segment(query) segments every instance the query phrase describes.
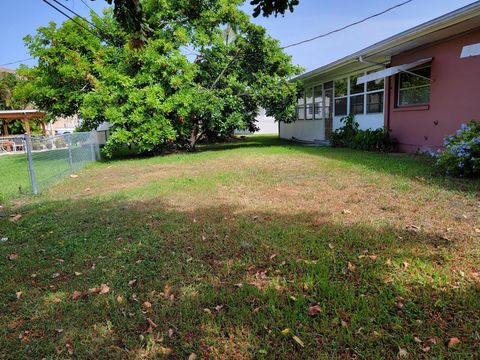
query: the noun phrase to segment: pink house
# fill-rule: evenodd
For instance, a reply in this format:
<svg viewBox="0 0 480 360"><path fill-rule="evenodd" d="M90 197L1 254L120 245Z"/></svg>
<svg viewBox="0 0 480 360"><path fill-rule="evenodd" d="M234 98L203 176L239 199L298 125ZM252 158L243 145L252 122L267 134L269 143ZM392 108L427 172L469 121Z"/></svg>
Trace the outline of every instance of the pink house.
<svg viewBox="0 0 480 360"><path fill-rule="evenodd" d="M339 60L299 76L305 87L304 96L299 99L296 122L288 124L279 122L280 138L311 142L321 142L327 140L330 132L342 126L340 119L349 113L355 116L362 129L385 127L390 129L393 136L399 140L401 150L407 152L429 152L441 148L444 137L455 132L464 123L480 117L480 0L470 5L401 33Z"/></svg>

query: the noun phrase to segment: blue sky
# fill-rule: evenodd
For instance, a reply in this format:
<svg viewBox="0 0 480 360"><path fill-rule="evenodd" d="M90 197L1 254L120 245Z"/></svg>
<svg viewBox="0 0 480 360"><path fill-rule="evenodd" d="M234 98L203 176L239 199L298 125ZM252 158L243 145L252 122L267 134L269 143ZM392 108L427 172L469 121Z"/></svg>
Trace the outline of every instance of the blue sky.
<svg viewBox="0 0 480 360"><path fill-rule="evenodd" d="M293 56L294 62L309 70L321 66L409 28L474 2L470 0L450 0L446 1L430 0L414 0L409 4L337 34L286 50ZM282 17L258 18L253 21L263 25L271 36L280 40L285 45L318 35L358 20L404 1L402 0L343 0L301 0L294 13L289 13ZM61 23L65 18L40 0L0 0L0 12L2 19L0 26L0 65L30 57L22 39L27 34L34 34L37 27L46 25L50 21ZM79 0L58 0L82 15L88 15L89 9ZM83 0L98 12L107 5L104 0ZM19 64L14 64L7 67L17 68ZM32 65L35 61L27 61L26 64Z"/></svg>

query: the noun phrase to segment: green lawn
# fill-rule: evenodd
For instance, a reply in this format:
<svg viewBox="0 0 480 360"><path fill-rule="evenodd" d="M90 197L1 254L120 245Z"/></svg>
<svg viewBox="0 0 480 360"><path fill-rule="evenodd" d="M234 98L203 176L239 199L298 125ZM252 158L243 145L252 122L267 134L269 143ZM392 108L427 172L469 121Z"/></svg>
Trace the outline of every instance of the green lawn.
<svg viewBox="0 0 480 360"><path fill-rule="evenodd" d="M6 155L0 156L0 170L2 175L0 179L0 202L19 197L23 195L30 195L32 192L26 153L18 155ZM43 192L49 189L51 185L62 180L72 172L69 160L68 150L63 149L41 152L34 152L32 156L38 189ZM85 160L90 161L90 149L85 150L81 148L73 148L72 155L74 169L83 167Z"/></svg>
<svg viewBox="0 0 480 360"><path fill-rule="evenodd" d="M0 212L0 237L9 239L0 243L0 358L14 359L29 358L170 358L187 359L193 352L198 358L391 359L407 354L408 358L471 359L480 358L480 242L479 201L480 181L447 179L436 176L430 159L418 156L376 154L340 149L306 147L282 142L271 137L253 136L242 142L202 147L198 153L97 163L52 187L50 191L38 197L12 200ZM13 214L23 215L16 221L10 221Z"/></svg>

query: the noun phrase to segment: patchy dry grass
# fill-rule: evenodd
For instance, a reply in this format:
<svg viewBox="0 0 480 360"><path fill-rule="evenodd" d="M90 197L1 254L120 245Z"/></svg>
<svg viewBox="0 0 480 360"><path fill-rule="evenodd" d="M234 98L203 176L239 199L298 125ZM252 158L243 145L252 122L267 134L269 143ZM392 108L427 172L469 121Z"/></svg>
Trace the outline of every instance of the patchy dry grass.
<svg viewBox="0 0 480 360"><path fill-rule="evenodd" d="M401 350L411 358L478 358L480 351L479 181L445 179L435 176L429 160L418 156L373 154L340 149L310 148L283 143L272 138L254 137L245 142L206 147L200 153L100 163L53 188L50 194L8 206L0 220L0 237L9 238L0 244L0 307L0 357L16 359L21 358L186 358L193 352L200 358L351 358L396 358ZM106 283L109 291L104 294L88 290ZM13 213L23 214L15 223L6 218Z"/></svg>

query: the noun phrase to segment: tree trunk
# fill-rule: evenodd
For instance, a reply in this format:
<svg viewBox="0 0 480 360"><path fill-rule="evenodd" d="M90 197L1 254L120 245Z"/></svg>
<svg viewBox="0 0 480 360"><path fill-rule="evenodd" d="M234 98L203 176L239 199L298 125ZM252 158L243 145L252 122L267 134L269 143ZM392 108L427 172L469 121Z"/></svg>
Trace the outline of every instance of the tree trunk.
<svg viewBox="0 0 480 360"><path fill-rule="evenodd" d="M190 139L189 141L190 145L190 150L195 150L195 144L196 146L198 128L198 123L194 123L193 127L192 128Z"/></svg>

